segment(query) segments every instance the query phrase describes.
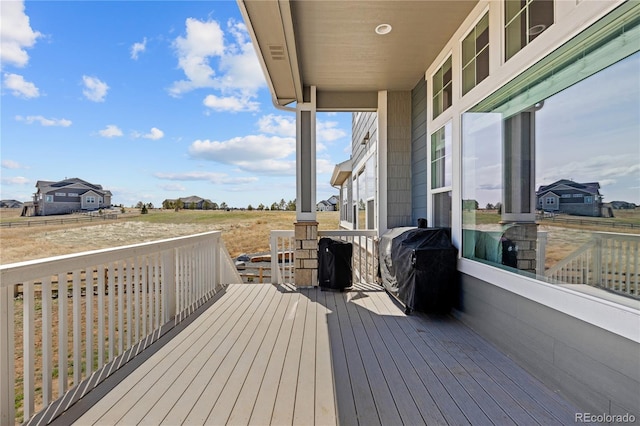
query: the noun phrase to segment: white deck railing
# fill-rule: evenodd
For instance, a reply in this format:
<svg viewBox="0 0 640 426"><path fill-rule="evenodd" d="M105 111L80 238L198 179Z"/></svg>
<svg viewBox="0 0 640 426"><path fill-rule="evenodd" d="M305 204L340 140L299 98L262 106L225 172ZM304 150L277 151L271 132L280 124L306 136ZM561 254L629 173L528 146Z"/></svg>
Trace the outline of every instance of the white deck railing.
<svg viewBox="0 0 640 426"><path fill-rule="evenodd" d="M328 237L353 243L353 254L352 263L354 283L373 283L377 275L378 250L377 237L377 231L373 230L327 230L318 232L318 238ZM294 230L278 230L271 232L271 249L272 281L279 284L290 283L295 283L295 270L293 258L295 251Z"/></svg>
<svg viewBox="0 0 640 426"><path fill-rule="evenodd" d="M216 293L225 283L242 282L221 240L221 232L210 232L202 234L128 246L49 258L0 266L0 425L10 425L31 419L40 411L38 423L46 424L73 402L150 344ZM22 299L14 298L15 287L22 291Z"/></svg>
<svg viewBox="0 0 640 426"><path fill-rule="evenodd" d="M550 282L561 284L584 284L604 288L622 294L638 297L640 286L640 235L596 232L590 241L546 271L545 275Z"/></svg>

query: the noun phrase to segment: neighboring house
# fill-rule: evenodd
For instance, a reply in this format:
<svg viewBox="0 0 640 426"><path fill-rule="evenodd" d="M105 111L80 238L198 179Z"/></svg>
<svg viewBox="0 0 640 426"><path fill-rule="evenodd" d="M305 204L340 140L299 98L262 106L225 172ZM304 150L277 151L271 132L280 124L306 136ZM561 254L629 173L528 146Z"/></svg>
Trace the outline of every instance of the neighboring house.
<svg viewBox="0 0 640 426"><path fill-rule="evenodd" d="M317 211L335 211L339 210L338 204L340 199L336 196L331 196L328 200L323 200L317 203Z"/></svg>
<svg viewBox="0 0 640 426"><path fill-rule="evenodd" d="M334 211L339 209L339 197L334 195L335 196L331 196L329 199L325 200L332 205Z"/></svg>
<svg viewBox="0 0 640 426"><path fill-rule="evenodd" d="M317 211L334 211L334 205L333 205L329 202L327 200L323 200L317 203Z"/></svg>
<svg viewBox="0 0 640 426"><path fill-rule="evenodd" d="M536 193L536 204L538 209L546 212L563 213L573 215L598 217L602 215L602 196L599 192L600 186L598 182L580 183L565 179L561 179L549 185L541 186Z"/></svg>
<svg viewBox="0 0 640 426"><path fill-rule="evenodd" d="M211 200L207 199L197 196L191 196L187 197L183 197L176 199L167 199L162 202L163 208L174 208L176 203L178 200L182 202L182 209L190 209L207 210L213 208L214 204ZM172 206L174 207L167 207Z"/></svg>
<svg viewBox="0 0 640 426"><path fill-rule="evenodd" d="M23 207L23 203L19 201L15 200L0 200L0 208L21 208Z"/></svg>
<svg viewBox="0 0 640 426"><path fill-rule="evenodd" d="M317 285L317 268L312 249L317 232L316 185L316 120L318 112L352 112L352 140L350 158L335 167L330 184L340 190L340 225L345 229L377 231L379 237L392 228L416 226L419 218L427 219L429 226L450 228L453 243L459 248L458 269L460 302L454 314L550 386L588 412L630 412L639 417L637 391L621 392L617 389L640 389L640 373L637 366L639 312L633 302L615 300L605 291L590 286L589 295L581 294L581 286L551 285L544 276L545 257L538 248L551 231L539 229L536 223L536 181L566 165L567 171L592 165L595 159L605 158L637 160L637 136L640 126L636 113L621 114L618 107L638 94L637 71L639 60L640 3L633 1L496 0L454 1L395 1L350 2L237 0L276 106L296 113L296 200L295 244L306 249L296 251L295 283L301 286ZM482 205L500 203L500 215L487 224L479 211L463 211L463 200L476 200ZM516 267L483 258L483 240L494 250L511 249ZM613 160L593 177L602 180L618 173ZM582 236L556 234L558 239L579 247ZM590 196L599 204L600 194L584 191L582 200ZM635 113L638 104L629 100L624 108ZM616 90L599 90L612 80ZM621 347L620 351L605 351L604 347Z"/></svg>
<svg viewBox="0 0 640 426"><path fill-rule="evenodd" d="M92 211L111 207L112 192L106 190L100 185L93 184L78 178L72 178L59 181L37 181L36 186L37 190L32 203L25 203L25 207L23 212L23 216L38 216L67 214L78 211Z"/></svg>
<svg viewBox="0 0 640 426"><path fill-rule="evenodd" d="M622 201L611 201L610 204L613 209L634 209L637 207L635 203L633 203Z"/></svg>

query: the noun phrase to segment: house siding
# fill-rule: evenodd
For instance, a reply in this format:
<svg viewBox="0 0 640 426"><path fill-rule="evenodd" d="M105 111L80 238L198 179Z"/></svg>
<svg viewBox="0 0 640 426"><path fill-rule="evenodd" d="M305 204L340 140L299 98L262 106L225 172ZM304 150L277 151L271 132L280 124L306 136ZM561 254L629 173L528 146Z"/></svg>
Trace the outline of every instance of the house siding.
<svg viewBox="0 0 640 426"><path fill-rule="evenodd" d="M639 352L638 343L518 295L466 274L462 274L461 300L457 316L470 327L492 342L504 353L526 367L529 372L588 412L612 414L631 414L640 419L640 373L637 356Z"/></svg>
<svg viewBox="0 0 640 426"><path fill-rule="evenodd" d="M411 96L412 124L411 122L411 192L412 214L412 223L416 224L418 219L427 217L427 137L426 127L427 115L427 96L426 81L422 78L412 91Z"/></svg>
<svg viewBox="0 0 640 426"><path fill-rule="evenodd" d="M400 92L388 92L387 101L387 229L412 225L412 189L411 174L412 130L411 109L412 103L411 92L407 91Z"/></svg>

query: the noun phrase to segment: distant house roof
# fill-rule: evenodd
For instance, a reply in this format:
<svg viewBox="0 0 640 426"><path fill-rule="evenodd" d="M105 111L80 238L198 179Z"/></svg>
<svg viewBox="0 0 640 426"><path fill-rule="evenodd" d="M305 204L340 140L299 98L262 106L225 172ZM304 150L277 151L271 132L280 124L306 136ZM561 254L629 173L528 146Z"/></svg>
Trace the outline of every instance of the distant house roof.
<svg viewBox="0 0 640 426"><path fill-rule="evenodd" d="M212 205L213 203L211 200L202 198L202 197L197 196L193 195L194 196L183 197L176 199L166 199L165 202L172 202L181 201L183 204L188 205L193 203L197 204L203 202L204 202L208 203Z"/></svg>
<svg viewBox="0 0 640 426"><path fill-rule="evenodd" d="M564 193L573 193L580 192L592 195L599 195L600 186L598 182L580 183L565 179L561 179L551 184L540 186L535 195L540 196L552 191L556 195L561 195Z"/></svg>
<svg viewBox="0 0 640 426"><path fill-rule="evenodd" d="M21 208L23 205L23 203L19 201L15 200L0 200L0 207L5 208Z"/></svg>
<svg viewBox="0 0 640 426"><path fill-rule="evenodd" d="M64 188L72 188L77 190L80 195L92 190L99 194L107 196L113 195L110 191L106 190L100 185L93 184L78 178L71 178L60 181L52 181L38 180L35 185L38 189L40 193L46 193Z"/></svg>

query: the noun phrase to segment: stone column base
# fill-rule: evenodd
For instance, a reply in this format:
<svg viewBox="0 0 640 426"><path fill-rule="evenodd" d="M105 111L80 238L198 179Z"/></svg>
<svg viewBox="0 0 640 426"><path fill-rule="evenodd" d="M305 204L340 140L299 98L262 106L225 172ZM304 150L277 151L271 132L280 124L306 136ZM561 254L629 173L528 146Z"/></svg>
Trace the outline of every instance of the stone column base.
<svg viewBox="0 0 640 426"><path fill-rule="evenodd" d="M297 222L294 224L295 230L295 255L294 259L295 273L295 287L318 286L317 278L318 274L318 260L317 256L318 250L318 237L317 232L318 226L318 222Z"/></svg>
<svg viewBox="0 0 640 426"><path fill-rule="evenodd" d="M536 251L537 245L537 229L538 225L535 223L514 223L505 231L504 236L515 243L517 247L517 269L529 272L535 274L537 265L537 255Z"/></svg>

